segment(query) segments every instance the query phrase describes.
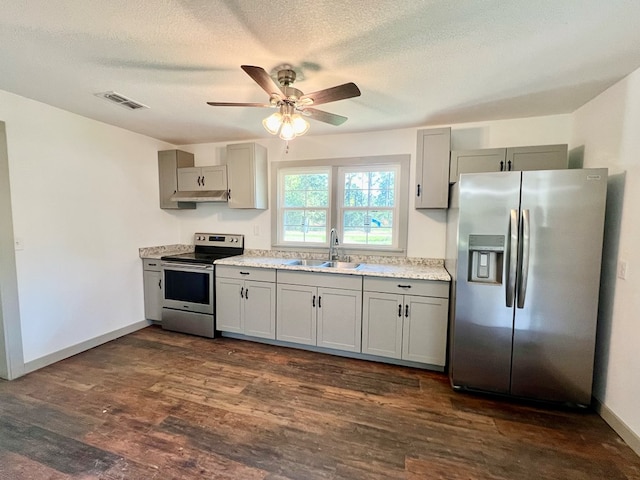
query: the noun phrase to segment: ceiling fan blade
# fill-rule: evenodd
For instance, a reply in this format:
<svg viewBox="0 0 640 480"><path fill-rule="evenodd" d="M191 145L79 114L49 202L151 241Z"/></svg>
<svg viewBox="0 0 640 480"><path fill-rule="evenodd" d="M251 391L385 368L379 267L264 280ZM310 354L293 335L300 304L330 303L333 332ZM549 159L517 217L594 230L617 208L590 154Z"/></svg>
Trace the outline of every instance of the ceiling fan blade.
<svg viewBox="0 0 640 480"><path fill-rule="evenodd" d="M349 118L335 114L334 114L313 108L305 108L303 111L304 114L309 116L315 120L338 126L344 123Z"/></svg>
<svg viewBox="0 0 640 480"><path fill-rule="evenodd" d="M262 89L272 97L282 98L283 94L281 89L263 68L256 66L242 65L241 67L255 82L259 84Z"/></svg>
<svg viewBox="0 0 640 480"><path fill-rule="evenodd" d="M300 100L303 104L305 99L310 99L313 101L313 105L317 105L355 97L362 95L359 89L354 83L350 82L337 86L322 90L312 93L303 95Z"/></svg>
<svg viewBox="0 0 640 480"><path fill-rule="evenodd" d="M223 102L207 102L208 105L215 106L230 106L253 107L262 107L269 108L274 107L274 105L261 103L245 103Z"/></svg>

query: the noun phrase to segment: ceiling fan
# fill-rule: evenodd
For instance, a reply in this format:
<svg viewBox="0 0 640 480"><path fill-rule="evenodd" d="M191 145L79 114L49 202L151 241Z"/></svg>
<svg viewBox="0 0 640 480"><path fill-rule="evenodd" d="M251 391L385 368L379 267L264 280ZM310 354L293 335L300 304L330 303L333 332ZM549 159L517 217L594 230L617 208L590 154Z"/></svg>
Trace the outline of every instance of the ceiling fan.
<svg viewBox="0 0 640 480"><path fill-rule="evenodd" d="M279 86L263 68L257 66L243 65L241 67L269 96L269 103L206 102L212 106L234 106L278 108L277 112L264 119L262 123L269 133L276 135L285 140L290 140L299 135L303 135L309 129L309 124L301 115L336 126L343 124L348 118L343 116L334 114L313 108L313 106L360 96L361 92L355 84L351 82L308 94L303 94L303 92L291 86L295 82L296 74L290 67L286 66L279 70L277 75Z"/></svg>

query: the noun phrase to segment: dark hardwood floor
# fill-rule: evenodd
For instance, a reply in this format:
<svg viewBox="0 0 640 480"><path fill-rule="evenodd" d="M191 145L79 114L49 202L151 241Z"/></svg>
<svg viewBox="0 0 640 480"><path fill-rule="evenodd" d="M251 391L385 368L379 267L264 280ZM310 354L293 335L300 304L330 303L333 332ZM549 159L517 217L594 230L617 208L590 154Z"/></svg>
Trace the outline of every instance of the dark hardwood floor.
<svg viewBox="0 0 640 480"><path fill-rule="evenodd" d="M240 479L244 480L329 479L439 479L528 480L640 479L640 459L595 413L560 410L453 392L444 374L355 360L228 339L211 340L164 331L150 327L10 382L0 381L0 479Z"/></svg>

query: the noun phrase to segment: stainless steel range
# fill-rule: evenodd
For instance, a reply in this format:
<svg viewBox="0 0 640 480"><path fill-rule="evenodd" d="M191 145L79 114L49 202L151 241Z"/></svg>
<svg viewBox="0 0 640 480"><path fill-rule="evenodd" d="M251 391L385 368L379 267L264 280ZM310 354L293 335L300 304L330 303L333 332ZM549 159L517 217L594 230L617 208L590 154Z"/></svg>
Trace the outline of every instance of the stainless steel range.
<svg viewBox="0 0 640 480"><path fill-rule="evenodd" d="M195 233L194 238L195 252L161 257L164 292L162 314L162 325L164 329L213 338L215 333L215 291L214 260L237 255L242 255L244 251L244 236L232 234Z"/></svg>

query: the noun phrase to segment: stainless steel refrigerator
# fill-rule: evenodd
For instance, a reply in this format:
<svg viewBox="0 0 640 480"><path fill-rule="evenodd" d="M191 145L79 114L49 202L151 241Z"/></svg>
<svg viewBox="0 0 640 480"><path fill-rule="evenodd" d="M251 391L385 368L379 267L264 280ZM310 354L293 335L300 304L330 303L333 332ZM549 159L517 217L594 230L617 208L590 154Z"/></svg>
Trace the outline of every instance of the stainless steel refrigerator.
<svg viewBox="0 0 640 480"><path fill-rule="evenodd" d="M451 190L451 207L448 213L446 265L452 276L449 370L451 384L454 388L490 392L518 397L585 406L591 404L591 397L607 179L607 169L564 170L463 174Z"/></svg>

